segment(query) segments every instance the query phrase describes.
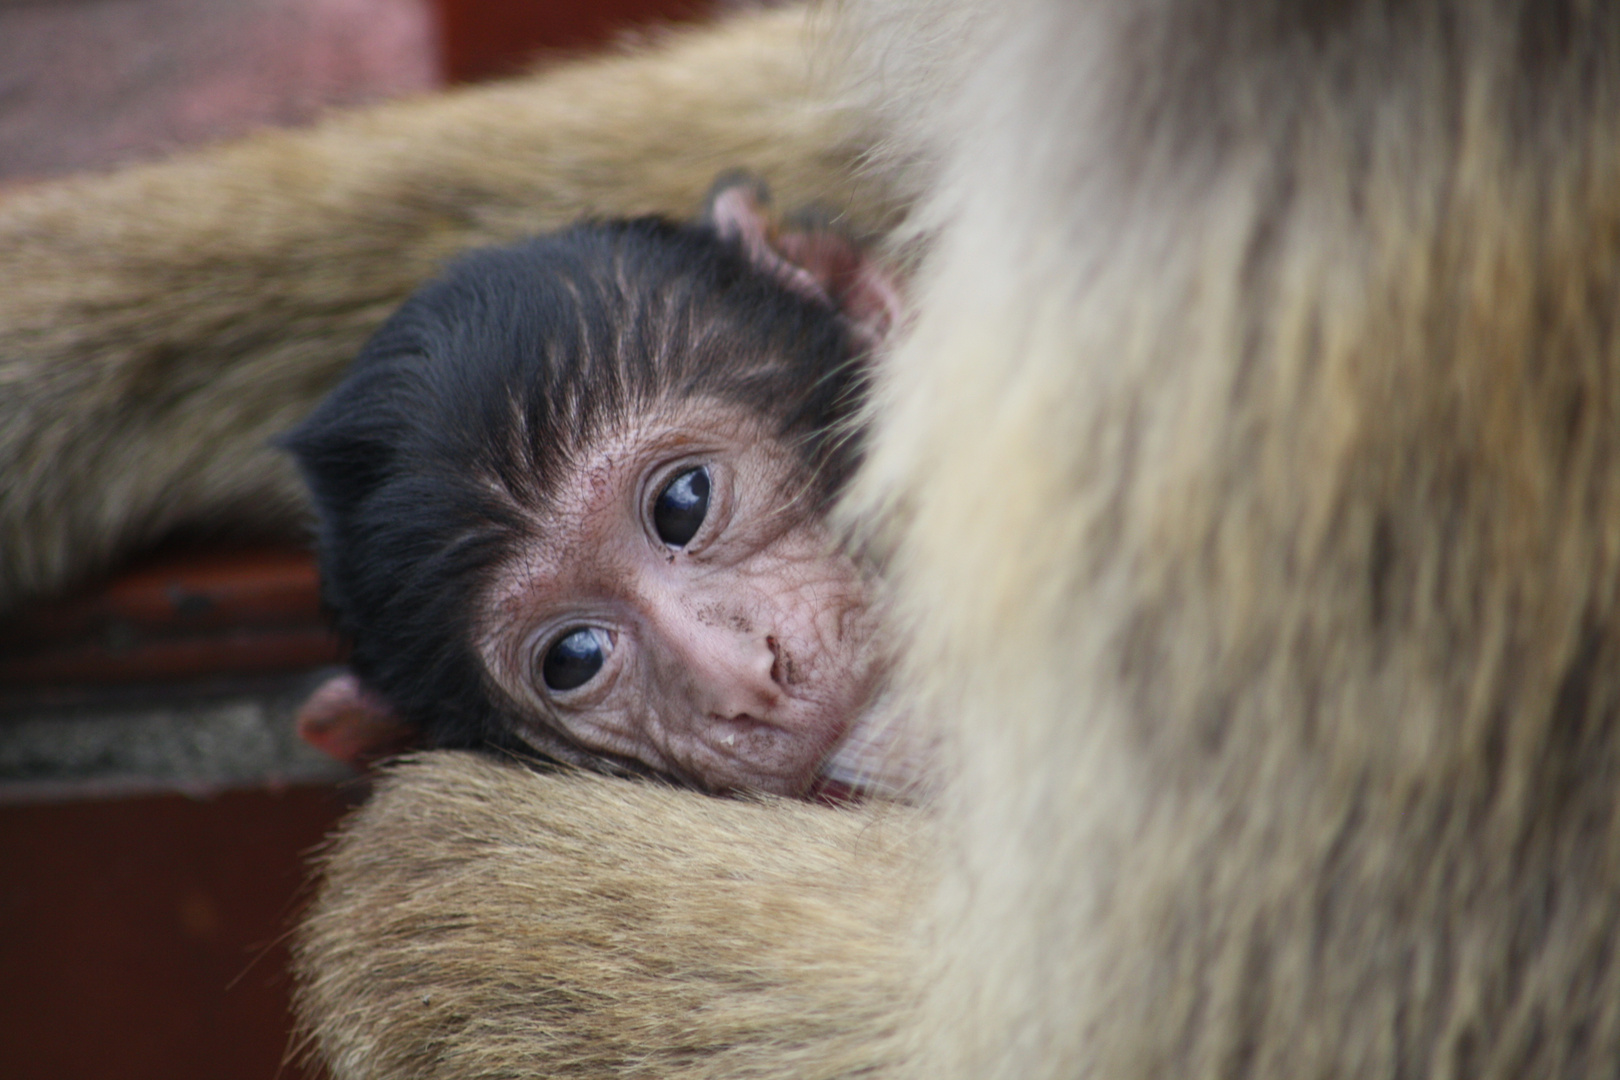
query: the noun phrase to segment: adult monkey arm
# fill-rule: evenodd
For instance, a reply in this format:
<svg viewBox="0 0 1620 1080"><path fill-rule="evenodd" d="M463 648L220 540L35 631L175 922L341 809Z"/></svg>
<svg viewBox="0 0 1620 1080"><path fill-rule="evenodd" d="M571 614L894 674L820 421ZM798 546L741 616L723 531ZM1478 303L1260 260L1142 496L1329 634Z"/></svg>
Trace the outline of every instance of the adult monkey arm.
<svg viewBox="0 0 1620 1080"><path fill-rule="evenodd" d="M619 56L568 65L528 79L340 117L312 130L271 134L153 165L27 189L0 201L0 467L0 609L100 568L114 555L186 526L286 529L301 516L302 499L288 463L267 444L319 399L381 319L450 254L568 222L583 214L693 213L721 169L745 166L768 178L786 205L816 200L845 212L863 229L890 220L893 194L854 169L871 136L820 78L811 53L821 30L815 13L794 9L742 17Z"/></svg>
<svg viewBox="0 0 1620 1080"><path fill-rule="evenodd" d="M462 1077L488 1075L659 1077L848 1076L897 1059L901 956L909 948L912 898L919 896L916 813L896 807L842 813L805 805L685 798L665 786L552 776L467 753L440 752L398 767L326 854L326 885L298 939L299 1007L304 1016L343 1018L311 1032L320 1056L338 1076ZM837 996L839 1007L789 1008L810 973ZM667 828L675 814L703 838L695 845Z"/></svg>

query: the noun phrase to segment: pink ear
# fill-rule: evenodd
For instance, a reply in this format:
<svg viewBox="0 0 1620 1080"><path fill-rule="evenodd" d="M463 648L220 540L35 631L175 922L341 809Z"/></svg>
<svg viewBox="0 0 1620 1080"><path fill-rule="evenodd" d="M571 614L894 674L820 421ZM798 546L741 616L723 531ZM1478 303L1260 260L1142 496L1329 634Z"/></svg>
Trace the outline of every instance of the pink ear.
<svg viewBox="0 0 1620 1080"><path fill-rule="evenodd" d="M341 674L323 683L300 708L297 718L297 732L305 742L352 767L361 768L380 758L410 749L416 741L415 727L400 720L389 705L367 688L353 674Z"/></svg>
<svg viewBox="0 0 1620 1080"><path fill-rule="evenodd" d="M829 228L788 229L779 227L768 213L769 193L763 182L745 174L733 174L718 181L710 195L706 219L721 237L739 241L752 262L790 289L809 298L831 304L842 315L862 342L869 347L880 345L904 320L903 296L896 277L850 238Z"/></svg>

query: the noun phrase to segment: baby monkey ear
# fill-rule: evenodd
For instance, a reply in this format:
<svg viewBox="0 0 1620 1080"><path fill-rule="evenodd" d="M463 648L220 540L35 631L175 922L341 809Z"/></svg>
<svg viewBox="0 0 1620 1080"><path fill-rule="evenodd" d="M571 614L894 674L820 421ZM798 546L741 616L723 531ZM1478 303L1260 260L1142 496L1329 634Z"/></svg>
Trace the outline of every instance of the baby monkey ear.
<svg viewBox="0 0 1620 1080"><path fill-rule="evenodd" d="M400 720L391 707L353 675L346 673L327 679L298 710L297 733L307 743L352 767L362 769L379 759L412 749L418 743L415 727Z"/></svg>
<svg viewBox="0 0 1620 1080"><path fill-rule="evenodd" d="M897 277L860 245L828 223L805 215L796 221L781 223L769 213L770 197L766 183L749 173L739 172L723 175L711 189L703 219L721 238L740 242L750 261L796 293L834 306L866 347L877 347L904 324L905 310Z"/></svg>

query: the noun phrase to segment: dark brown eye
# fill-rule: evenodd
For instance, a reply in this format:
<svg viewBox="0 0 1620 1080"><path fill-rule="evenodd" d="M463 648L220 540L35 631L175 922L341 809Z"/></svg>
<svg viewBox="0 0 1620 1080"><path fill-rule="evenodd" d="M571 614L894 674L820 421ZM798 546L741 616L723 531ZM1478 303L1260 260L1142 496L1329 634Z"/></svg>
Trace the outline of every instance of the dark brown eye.
<svg viewBox="0 0 1620 1080"><path fill-rule="evenodd" d="M551 646L541 661L541 674L547 689L560 692L575 689L588 683L601 669L612 650L612 639L606 631L595 627L579 627L568 632Z"/></svg>
<svg viewBox="0 0 1620 1080"><path fill-rule="evenodd" d="M677 548L684 547L697 533L707 514L710 492L710 478L708 467L698 467L677 475L659 494L653 509L653 523L658 536L667 545Z"/></svg>

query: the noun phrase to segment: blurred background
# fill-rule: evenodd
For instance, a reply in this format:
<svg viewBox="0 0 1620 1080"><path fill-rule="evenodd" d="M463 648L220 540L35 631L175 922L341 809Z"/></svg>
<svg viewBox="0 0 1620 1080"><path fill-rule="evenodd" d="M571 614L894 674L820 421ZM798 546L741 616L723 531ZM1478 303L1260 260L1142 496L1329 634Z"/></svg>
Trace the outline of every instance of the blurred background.
<svg viewBox="0 0 1620 1080"><path fill-rule="evenodd" d="M365 782L297 742L292 715L308 690L343 661L342 648L321 621L314 564L302 550L207 546L159 550L75 596L0 621L0 1076L13 1080L267 1078L305 1077L290 1041L284 939L301 905L308 858L343 811L364 797ZM736 3L652 0L0 0L0 189L147 159L268 126L306 124L335 109L499 77L662 24L690 21Z"/></svg>
<svg viewBox="0 0 1620 1080"><path fill-rule="evenodd" d="M434 87L517 74L541 58L597 47L642 25L691 20L726 4L678 0L0 0L0 184L154 157L188 144L218 140L259 127L307 123L325 110L427 91Z"/></svg>

